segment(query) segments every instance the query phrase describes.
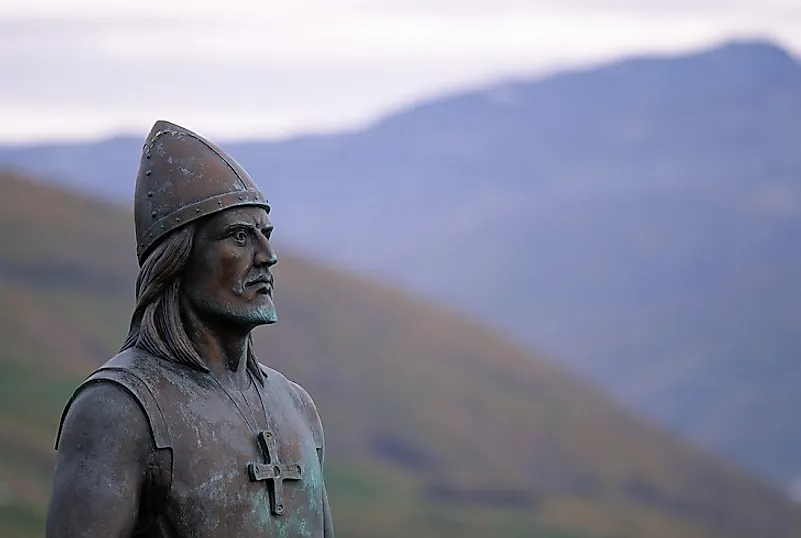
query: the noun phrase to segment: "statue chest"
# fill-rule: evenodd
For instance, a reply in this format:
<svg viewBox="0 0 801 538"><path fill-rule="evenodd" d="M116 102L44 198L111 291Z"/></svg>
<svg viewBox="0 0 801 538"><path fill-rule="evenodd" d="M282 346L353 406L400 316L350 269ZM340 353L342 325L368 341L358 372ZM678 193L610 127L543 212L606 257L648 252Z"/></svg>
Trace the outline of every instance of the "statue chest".
<svg viewBox="0 0 801 538"><path fill-rule="evenodd" d="M166 384L163 396L169 395L169 404L161 405L172 442L172 480L165 515L176 535L182 537L213 538L227 536L256 536L317 537L323 535L323 479L319 460L317 443L304 415L299 411L286 383L266 383L250 391L249 405L235 394L225 392L207 378Z"/></svg>

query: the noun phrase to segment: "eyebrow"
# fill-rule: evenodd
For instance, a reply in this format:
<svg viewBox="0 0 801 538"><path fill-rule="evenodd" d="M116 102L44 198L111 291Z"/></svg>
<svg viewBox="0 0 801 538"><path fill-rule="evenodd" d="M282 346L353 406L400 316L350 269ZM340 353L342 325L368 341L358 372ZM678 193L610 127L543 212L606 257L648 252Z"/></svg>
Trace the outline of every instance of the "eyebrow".
<svg viewBox="0 0 801 538"><path fill-rule="evenodd" d="M223 232L226 233L235 229L240 228L246 228L252 231L265 231L265 230L269 233L273 232L274 227L271 223L263 227L254 224L250 222L239 221L239 222L230 223L230 224L224 227Z"/></svg>

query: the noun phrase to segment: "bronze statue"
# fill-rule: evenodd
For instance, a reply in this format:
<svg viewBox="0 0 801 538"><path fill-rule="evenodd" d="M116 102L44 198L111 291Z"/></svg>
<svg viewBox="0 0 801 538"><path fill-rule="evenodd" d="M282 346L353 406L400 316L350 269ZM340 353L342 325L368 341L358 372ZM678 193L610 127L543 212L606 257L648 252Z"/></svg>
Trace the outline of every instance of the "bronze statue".
<svg viewBox="0 0 801 538"><path fill-rule="evenodd" d="M247 173L217 146L189 130L161 120L154 125L144 146L137 178L134 215L140 271L136 285L136 302L127 339L120 352L88 377L75 392L64 411L56 443L58 453L47 519L47 538L120 537L176 538L334 537L323 474L324 450L323 428L313 401L303 388L256 360L250 332L257 326L276 323L271 267L278 261L269 241L273 228L268 217L270 207Z"/></svg>

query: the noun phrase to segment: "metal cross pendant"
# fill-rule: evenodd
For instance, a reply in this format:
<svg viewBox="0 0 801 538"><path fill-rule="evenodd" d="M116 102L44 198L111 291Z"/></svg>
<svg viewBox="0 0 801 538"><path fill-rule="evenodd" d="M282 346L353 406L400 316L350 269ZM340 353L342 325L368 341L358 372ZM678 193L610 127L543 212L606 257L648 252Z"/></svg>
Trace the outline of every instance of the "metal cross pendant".
<svg viewBox="0 0 801 538"><path fill-rule="evenodd" d="M280 515L284 512L282 480L301 480L302 466L298 463L281 463L278 458L276 443L274 436L269 432L263 431L258 434L258 440L266 453L266 463L248 463L248 473L251 481L266 481L271 480L273 484L272 493L270 500L271 512L276 515Z"/></svg>

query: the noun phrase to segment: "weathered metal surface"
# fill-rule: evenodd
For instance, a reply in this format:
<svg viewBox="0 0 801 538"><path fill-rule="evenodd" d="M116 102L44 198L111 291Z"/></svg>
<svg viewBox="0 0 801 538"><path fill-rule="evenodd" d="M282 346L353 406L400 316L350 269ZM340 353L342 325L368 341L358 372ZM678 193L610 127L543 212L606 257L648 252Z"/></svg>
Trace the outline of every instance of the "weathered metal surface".
<svg viewBox="0 0 801 538"><path fill-rule="evenodd" d="M279 457L275 438L271 432L261 431L258 436L259 442L266 454L266 463L256 463L252 462L248 464L248 470L251 481L272 481L272 488L271 509L274 514L279 515L284 513L284 507L283 480L302 480L302 466L298 463L281 463Z"/></svg>
<svg viewBox="0 0 801 538"><path fill-rule="evenodd" d="M47 538L107 537L194 538L251 537L334 537L323 473L325 446L321 421L312 399L302 387L257 361L249 334L257 326L277 322L271 268L278 260L270 244L272 230L266 202L242 169L220 149L191 132L167 122L157 122L147 140L138 180L135 216L141 269L137 282L137 302L123 349L81 383L65 408L56 443L58 453L47 523Z"/></svg>
<svg viewBox="0 0 801 538"><path fill-rule="evenodd" d="M151 130L144 145L138 172L134 207L137 244L137 256L141 262L150 249L159 239L178 227L221 210L240 205L260 205L269 211L269 204L248 174L237 162L212 142L187 129L166 121L158 121Z"/></svg>

